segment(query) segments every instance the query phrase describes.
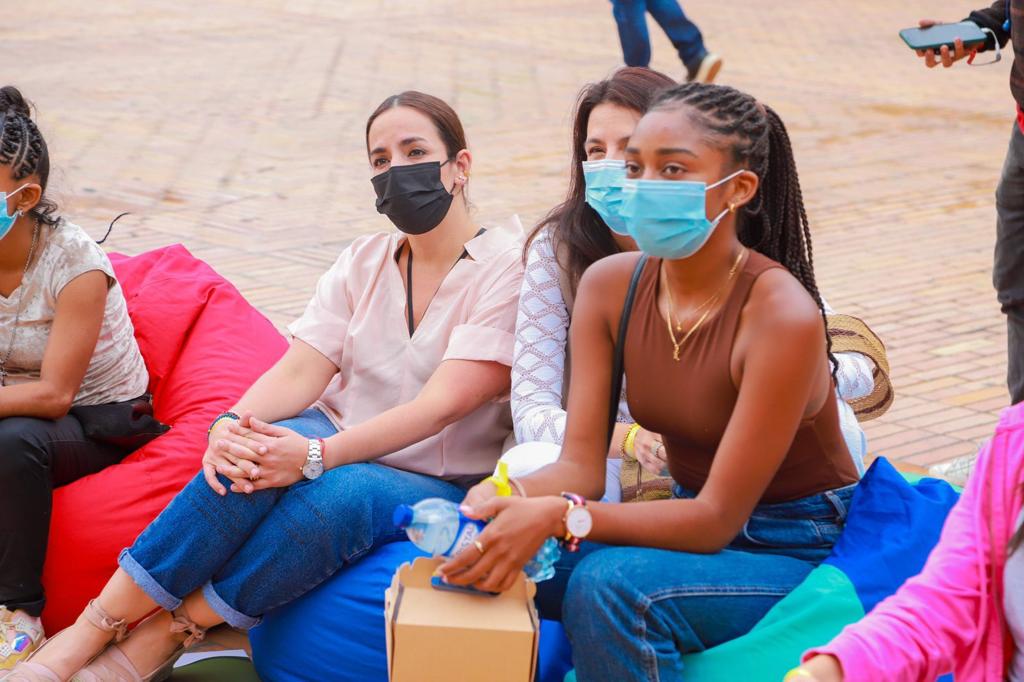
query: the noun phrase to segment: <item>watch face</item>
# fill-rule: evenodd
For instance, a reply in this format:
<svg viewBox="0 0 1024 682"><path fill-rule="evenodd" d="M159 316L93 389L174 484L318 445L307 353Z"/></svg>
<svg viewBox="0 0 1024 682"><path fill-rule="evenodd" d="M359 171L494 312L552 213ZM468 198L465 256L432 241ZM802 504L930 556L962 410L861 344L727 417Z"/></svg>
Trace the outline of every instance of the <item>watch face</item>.
<svg viewBox="0 0 1024 682"><path fill-rule="evenodd" d="M566 529L572 536L582 539L588 536L592 527L592 517L589 510L584 507L574 507L568 514L566 520Z"/></svg>
<svg viewBox="0 0 1024 682"><path fill-rule="evenodd" d="M315 460L313 461L307 461L302 470L303 475L308 479L317 479L323 472L323 464L321 460Z"/></svg>

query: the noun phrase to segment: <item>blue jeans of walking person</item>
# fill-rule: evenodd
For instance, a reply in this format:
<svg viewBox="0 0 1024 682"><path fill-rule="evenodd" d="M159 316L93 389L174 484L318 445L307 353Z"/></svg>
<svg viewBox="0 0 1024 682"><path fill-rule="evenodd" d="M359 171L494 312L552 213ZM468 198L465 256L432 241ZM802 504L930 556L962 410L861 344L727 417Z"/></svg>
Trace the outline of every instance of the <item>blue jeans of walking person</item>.
<svg viewBox="0 0 1024 682"><path fill-rule="evenodd" d="M573 658L578 682L613 680L675 680L684 678L682 654L698 652L746 634L774 605L793 590L828 555L842 530L855 486L850 486L782 504L758 505L740 535L724 550L714 554L699 554L647 548L613 547L584 543L576 554L564 552L552 579L538 584L537 605L543 617L562 621L573 647ZM677 486L676 497L694 497Z"/></svg>
<svg viewBox="0 0 1024 682"><path fill-rule="evenodd" d="M645 14L649 13L662 28L677 51L680 59L690 72L694 72L707 53L700 30L685 14L677 0L612 0L614 17L616 21L626 66L648 67L651 59L651 46Z"/></svg>
<svg viewBox="0 0 1024 682"><path fill-rule="evenodd" d="M119 558L119 564L160 607L173 611L187 595L201 589L209 605L232 626L247 629L256 626L264 612L291 601L317 586L345 565L353 563L377 547L406 537L393 525L392 516L396 505L413 503L430 496L460 502L466 490L450 482L373 463L361 463L337 467L324 472L318 479L246 494L229 493L222 498L209 487L202 474L197 475ZM309 409L296 418L277 423L308 437L327 437L336 433L334 425L319 410Z"/></svg>

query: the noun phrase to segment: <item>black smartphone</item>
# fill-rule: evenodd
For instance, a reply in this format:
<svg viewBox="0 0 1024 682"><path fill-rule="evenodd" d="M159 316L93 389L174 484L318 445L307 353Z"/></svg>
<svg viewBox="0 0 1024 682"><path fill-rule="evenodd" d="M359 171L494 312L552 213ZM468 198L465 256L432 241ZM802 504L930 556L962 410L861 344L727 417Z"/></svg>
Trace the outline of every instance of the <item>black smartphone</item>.
<svg viewBox="0 0 1024 682"><path fill-rule="evenodd" d="M905 28L898 33L909 48L916 50L934 50L937 54L943 45L948 46L951 51L955 49L955 40L960 37L966 49L972 49L985 43L987 36L975 23L967 21L953 24L939 24L926 28Z"/></svg>

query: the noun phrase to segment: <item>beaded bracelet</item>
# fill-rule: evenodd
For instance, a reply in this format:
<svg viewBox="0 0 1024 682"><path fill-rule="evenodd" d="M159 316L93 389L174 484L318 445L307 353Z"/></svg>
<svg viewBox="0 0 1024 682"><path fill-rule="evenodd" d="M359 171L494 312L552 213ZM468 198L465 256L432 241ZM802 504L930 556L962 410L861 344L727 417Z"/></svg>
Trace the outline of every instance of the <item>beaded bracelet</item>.
<svg viewBox="0 0 1024 682"><path fill-rule="evenodd" d="M240 421L240 417L236 413L228 411L223 413L219 415L212 421L210 426L208 429L208 437L219 422L225 419L231 419L235 421Z"/></svg>

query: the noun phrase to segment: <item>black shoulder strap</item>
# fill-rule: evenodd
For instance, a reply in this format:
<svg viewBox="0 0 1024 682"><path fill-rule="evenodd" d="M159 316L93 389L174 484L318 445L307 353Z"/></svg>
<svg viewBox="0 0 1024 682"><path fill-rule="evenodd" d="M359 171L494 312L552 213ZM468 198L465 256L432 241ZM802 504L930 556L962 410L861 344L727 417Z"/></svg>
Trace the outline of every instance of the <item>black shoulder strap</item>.
<svg viewBox="0 0 1024 682"><path fill-rule="evenodd" d="M614 356L611 387L612 389L609 400L608 443L608 447L610 448L618 413L624 370L624 348L628 326L639 280L648 257L646 254L642 254L636 264L627 292L620 319L616 342L614 348Z"/></svg>

